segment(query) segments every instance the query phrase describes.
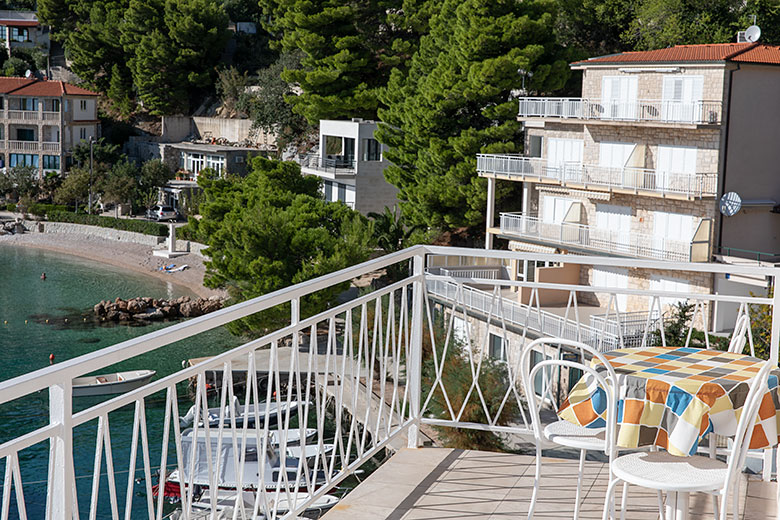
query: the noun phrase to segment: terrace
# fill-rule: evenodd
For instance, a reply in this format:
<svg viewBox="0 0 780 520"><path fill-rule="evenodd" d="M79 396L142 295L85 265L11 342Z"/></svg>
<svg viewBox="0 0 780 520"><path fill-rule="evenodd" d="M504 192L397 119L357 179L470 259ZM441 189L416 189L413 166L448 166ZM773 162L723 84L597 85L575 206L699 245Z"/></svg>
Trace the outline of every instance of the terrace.
<svg viewBox="0 0 780 520"><path fill-rule="evenodd" d="M705 101L685 102L666 100L623 100L576 98L545 98L523 97L519 99L519 118L538 118L562 121L571 120L575 121L582 120L590 122L611 123L630 122L650 124L660 123L665 125L676 124L682 126L704 126L719 125L722 117L722 101Z"/></svg>
<svg viewBox="0 0 780 520"><path fill-rule="evenodd" d="M546 322L537 303L509 310L514 303L502 289L514 287L530 291L537 302L541 291L561 292L568 301L564 315L576 318L580 301L607 296L607 318L617 319L616 341L607 342L608 319L595 320L601 331L574 326L567 334L586 342L590 333L598 349L605 351L624 346L621 295L644 303L647 320L660 315L669 301L687 300L696 306L691 323L707 330L713 303L734 305L752 318L760 305L771 318L771 357L777 362L780 327L776 312L780 297L718 295L506 280L485 264L529 260L594 266L660 269L679 275L726 273L766 277L774 286L777 269L752 266L683 263L418 246L143 335L137 338L0 383L0 405L27 398L48 400L49 422L42 427L12 434L0 447L4 476L2 518L57 518L136 517L163 518L172 508L152 488L166 489L166 482L180 491L182 517L194 519L193 505L197 500L193 471L188 478L182 468L194 466L195 450L185 451L179 419L194 401L194 433L214 437L217 446L233 445L233 458L225 461L207 454L201 470L210 477L204 496L216 487L226 464L243 468L251 452L235 448L252 434L263 447L273 432L284 452L289 434L312 428L314 446L336 445L332 452L316 455L310 472L303 460L273 475L273 482L252 496L252 503L234 500L232 518L293 518L386 452L397 453L330 512L328 518L456 518L468 511L483 518L521 515L530 496L528 456L420 448L422 428L462 428L493 432L521 450L533 439L517 374L517 350L535 336L561 333ZM72 379L85 374L117 369L150 352L162 354L170 344L272 308L289 314L289 321L264 336L113 398L85 407L74 406ZM546 453L538 515L559 517L571 504L573 463L563 451ZM409 276L378 289L363 292L321 312L307 314L309 296L396 264L411 265ZM772 464L764 464L764 483L753 479L743 489L742 507L753 519L774 516L776 484L770 483ZM300 403L297 416L283 412L275 425L253 406L256 428L248 431L229 410L236 396L246 405ZM599 517L606 467L602 462L588 461L583 517ZM506 395L500 405L480 403L480 395L489 390L480 376L485 356L495 356L506 376L491 391ZM655 494L629 493L629 518L655 518ZM77 475L72 454L75 445L95 445L94 470L91 475ZM443 373L453 358L471 366L471 386L450 386ZM465 317L478 306L482 315L465 337L455 338L455 317ZM475 269L426 269L444 256L472 259ZM640 331L639 346L668 343L662 331L659 339L649 325ZM35 475L29 471L33 454L48 456L48 473ZM118 431L110 422L121 415L133 417L131 431ZM498 353L491 350L488 330L502 337ZM258 487L238 472L237 488ZM258 449L250 459L267 463L268 451ZM216 500L202 514L216 518ZM183 477L175 485L168 481L176 468ZM467 403L474 403L481 414L468 414ZM260 464L261 483L271 478ZM505 406L518 408L508 421ZM157 480L152 475L156 467L164 468ZM315 486L311 475L321 475L322 482ZM243 366L243 381L233 368ZM280 512L282 498L291 507ZM771 450L758 456L770 460ZM399 443L414 450L397 450ZM208 377L218 372L221 380Z"/></svg>
<svg viewBox="0 0 780 520"><path fill-rule="evenodd" d="M511 180L544 182L564 186L602 191L665 197L676 197L688 199L717 196L717 173L699 173L693 174L626 167L619 168L578 163L552 164L545 159L506 154L477 154L477 170L482 176L491 175Z"/></svg>

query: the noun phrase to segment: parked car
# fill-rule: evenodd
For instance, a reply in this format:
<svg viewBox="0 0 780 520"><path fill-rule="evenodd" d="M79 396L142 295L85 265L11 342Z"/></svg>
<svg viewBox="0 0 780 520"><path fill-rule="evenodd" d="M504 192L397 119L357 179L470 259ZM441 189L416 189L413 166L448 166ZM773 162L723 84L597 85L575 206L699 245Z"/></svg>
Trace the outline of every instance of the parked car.
<svg viewBox="0 0 780 520"><path fill-rule="evenodd" d="M164 220L177 220L179 216L178 212L173 208L169 206L156 205L147 211L147 218L159 221Z"/></svg>

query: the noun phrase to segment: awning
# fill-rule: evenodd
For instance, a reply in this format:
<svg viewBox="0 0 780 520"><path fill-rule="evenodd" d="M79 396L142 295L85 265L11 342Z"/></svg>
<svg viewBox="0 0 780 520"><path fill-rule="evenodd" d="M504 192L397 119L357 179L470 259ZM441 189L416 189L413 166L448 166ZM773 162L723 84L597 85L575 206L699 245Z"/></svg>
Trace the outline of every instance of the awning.
<svg viewBox="0 0 780 520"><path fill-rule="evenodd" d="M508 246L511 251L520 251L524 252L537 253L550 254L555 253L558 248L524 242L517 241L511 240Z"/></svg>
<svg viewBox="0 0 780 520"><path fill-rule="evenodd" d="M573 196L583 198L609 201L611 198L611 193L607 192L585 190L573 189L562 187L538 186L536 188L539 192Z"/></svg>

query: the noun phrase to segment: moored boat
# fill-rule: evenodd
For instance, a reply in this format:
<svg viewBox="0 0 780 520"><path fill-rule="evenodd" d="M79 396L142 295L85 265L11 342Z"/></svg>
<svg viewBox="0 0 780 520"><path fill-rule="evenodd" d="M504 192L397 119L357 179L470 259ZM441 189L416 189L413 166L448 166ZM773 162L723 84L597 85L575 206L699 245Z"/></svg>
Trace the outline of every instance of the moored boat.
<svg viewBox="0 0 780 520"><path fill-rule="evenodd" d="M156 371L152 370L135 370L89 376L77 377L72 380L72 393L74 397L97 396L124 393L140 387L148 383L156 375Z"/></svg>

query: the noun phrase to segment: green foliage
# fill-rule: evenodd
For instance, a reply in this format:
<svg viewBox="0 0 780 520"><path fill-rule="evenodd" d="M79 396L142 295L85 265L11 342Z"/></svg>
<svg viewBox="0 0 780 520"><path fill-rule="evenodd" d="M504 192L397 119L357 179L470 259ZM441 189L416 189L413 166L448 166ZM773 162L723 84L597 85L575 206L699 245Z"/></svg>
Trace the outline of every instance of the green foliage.
<svg viewBox="0 0 780 520"><path fill-rule="evenodd" d="M73 205L77 206L84 203L88 200L89 195L90 175L88 169L84 168L73 168L54 193L54 201L59 204ZM97 183L93 177L93 189Z"/></svg>
<svg viewBox="0 0 780 520"><path fill-rule="evenodd" d="M486 201L486 181L476 176L476 153L518 152L522 127L516 120L517 103L510 94L519 84L518 68L534 72L533 78L526 83L533 90L547 92L562 88L569 74L566 56L555 40L551 28L555 15L553 4L545 0L522 2L497 2L489 0L447 0L431 21L431 32L422 38L419 49L412 58L408 75L394 70L381 99L389 108L379 111L382 122L376 136L390 147L386 157L393 163L385 172L386 179L399 188L403 213L415 224L444 229L480 224L484 220ZM517 183L501 183L496 192L497 204L516 195Z"/></svg>
<svg viewBox="0 0 780 520"><path fill-rule="evenodd" d="M446 356L443 361L446 327L439 321L433 328L437 356L433 355L434 343L426 326L423 338L422 393L424 400L432 392L432 396L424 413L438 419L451 420L450 405L456 416L463 407L460 421L486 424L491 421L485 415L481 400L476 390L470 392L473 381L472 363L474 372L479 364L478 383L492 419L501 410L496 425L507 425L517 419L518 413L516 402L511 395L505 405L501 407L509 385L509 374L506 363L471 351L461 342L450 336ZM499 451L505 448L500 438L492 432L460 428L436 427L437 433L444 446L452 448L492 451ZM436 385L437 363L441 366L441 384ZM442 384L446 391L447 399L442 391ZM464 402L468 394L469 400Z"/></svg>
<svg viewBox="0 0 780 520"><path fill-rule="evenodd" d="M664 337L668 346L681 346L686 345L689 331L693 326L692 322L695 305L687 301L683 302L676 302L672 309L671 319L664 323ZM693 328L688 346L696 348L704 348L708 345L705 339L705 332L697 329ZM721 337L707 334L710 347L719 350L727 350L729 342L728 338ZM655 345L662 345L660 331L655 331L653 340ZM701 319L700 312L696 319Z"/></svg>
<svg viewBox="0 0 780 520"><path fill-rule="evenodd" d="M140 191L146 191L164 186L166 183L174 178L174 174L169 167L160 160L156 159L146 161L142 164L140 172L140 177L138 182Z"/></svg>
<svg viewBox="0 0 780 520"><path fill-rule="evenodd" d="M234 67L229 67L219 71L216 86L217 92L224 107L229 111L234 111L241 95L243 94L248 82L246 73L241 73Z"/></svg>
<svg viewBox="0 0 780 520"><path fill-rule="evenodd" d="M104 138L99 138L92 147L93 170L97 164L103 165L106 169L118 162L124 157L122 153L120 145L108 143ZM73 161L85 168L89 168L90 156L90 147L89 142L82 140L73 147L72 153Z"/></svg>
<svg viewBox="0 0 780 520"><path fill-rule="evenodd" d="M68 207L64 205L50 204L44 204L39 203L35 204L31 204L27 210L28 212L37 217L44 217L48 214L52 212L64 212L68 211Z"/></svg>
<svg viewBox="0 0 780 520"><path fill-rule="evenodd" d="M404 67L403 56L415 44L403 45L406 40L414 41L417 35L406 26L393 24L406 20L403 16L392 16L404 7L404 0L384 0L373 2L330 0L261 0L260 5L267 18L266 28L280 39L275 44L281 51L288 52L298 50L302 52L301 69L285 69L283 79L300 86L302 92L300 96L291 95L286 98L297 114L304 116L312 125L320 119L334 119L350 117L375 118L379 104L379 91L386 85L391 69Z"/></svg>
<svg viewBox="0 0 780 520"><path fill-rule="evenodd" d="M201 221L190 220L186 234L209 246L208 253L210 257L204 282L208 287L226 287L234 299L241 301L261 295L335 271L365 260L370 252L372 227L361 215L342 204L324 202L319 193L320 183L319 178L301 175L299 165L257 157L252 160L252 172L245 178L219 178L209 179L199 176L199 183L204 189L203 200L200 205ZM251 316L236 323L232 330L255 333L286 322L290 312L288 306ZM303 299L302 308L303 314L312 314L325 308L349 284L342 284Z"/></svg>
<svg viewBox="0 0 780 520"><path fill-rule="evenodd" d="M4 61L3 65L2 72L4 76L11 76L20 77L24 76L29 67L27 62L20 58L12 56Z"/></svg>
<svg viewBox="0 0 780 520"><path fill-rule="evenodd" d="M255 83L257 92L251 93L244 93L239 98L237 108L250 116L254 126L266 132L276 134L278 139L278 146L281 150L289 143L297 144L315 131L315 127L309 124L305 118L292 110L286 99L295 95L294 85L282 79L283 70L297 70L300 66L300 52L282 54L277 62L267 68L258 71Z"/></svg>
<svg viewBox="0 0 780 520"><path fill-rule="evenodd" d="M396 208L392 209L385 207L382 213L369 212L367 216L374 222L374 239L378 247L386 254L392 253L413 245L413 237L419 230L420 226L407 226L405 217L399 215ZM390 280L399 280L408 274L407 266L400 264L395 264L387 268L387 275Z"/></svg>
<svg viewBox="0 0 780 520"><path fill-rule="evenodd" d="M132 80L128 69L117 64L114 64L111 71L110 81L107 93L108 97L113 101L115 107L123 118L129 116L133 108L133 103L131 99L132 87Z"/></svg>
<svg viewBox="0 0 780 520"><path fill-rule="evenodd" d="M123 219L94 215L80 214L68 212L63 212L53 211L47 214L47 220L54 222L61 222L88 225L127 231L162 237L168 236L168 229L166 225L152 222L128 219Z"/></svg>
<svg viewBox="0 0 780 520"><path fill-rule="evenodd" d="M756 357L767 360L769 359L771 350L771 328L773 316L772 307L769 305L750 305L750 312L751 331L753 339ZM770 288L767 297L773 299L774 288Z"/></svg>
<svg viewBox="0 0 780 520"><path fill-rule="evenodd" d="M27 166L20 166L8 169L0 173L0 194L11 195L12 199L18 200L22 198L36 198L40 192L39 175L37 168Z"/></svg>
<svg viewBox="0 0 780 520"><path fill-rule="evenodd" d="M134 163L123 160L114 165L105 177L100 184L101 199L104 203L117 204L126 203L131 201L136 193L138 186L137 182L138 176L138 170Z"/></svg>

